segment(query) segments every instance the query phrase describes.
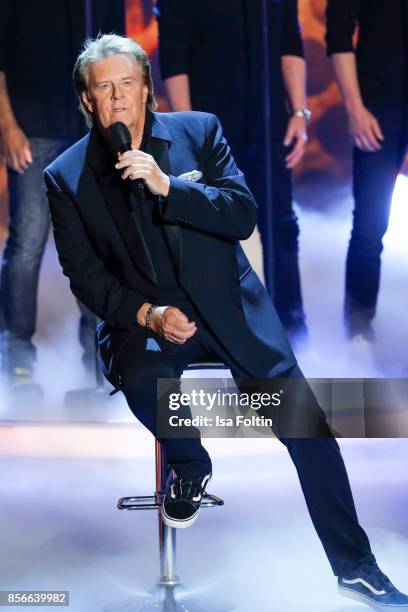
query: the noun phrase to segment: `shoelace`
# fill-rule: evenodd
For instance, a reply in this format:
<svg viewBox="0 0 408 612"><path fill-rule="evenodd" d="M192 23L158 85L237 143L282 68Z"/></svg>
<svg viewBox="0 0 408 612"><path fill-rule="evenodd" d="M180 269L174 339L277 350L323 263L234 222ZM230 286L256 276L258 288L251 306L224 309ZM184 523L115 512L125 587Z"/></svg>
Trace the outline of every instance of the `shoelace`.
<svg viewBox="0 0 408 612"><path fill-rule="evenodd" d="M382 588L388 591L387 592L391 591L396 590L394 586L388 577L383 573L375 562L371 562L365 567L365 571L364 573L376 589L377 588Z"/></svg>
<svg viewBox="0 0 408 612"><path fill-rule="evenodd" d="M184 481L180 477L180 479L177 478L171 482L170 487L173 491L176 498L184 497L185 498L191 500L199 495L204 496L204 488L201 486L202 478L196 480Z"/></svg>

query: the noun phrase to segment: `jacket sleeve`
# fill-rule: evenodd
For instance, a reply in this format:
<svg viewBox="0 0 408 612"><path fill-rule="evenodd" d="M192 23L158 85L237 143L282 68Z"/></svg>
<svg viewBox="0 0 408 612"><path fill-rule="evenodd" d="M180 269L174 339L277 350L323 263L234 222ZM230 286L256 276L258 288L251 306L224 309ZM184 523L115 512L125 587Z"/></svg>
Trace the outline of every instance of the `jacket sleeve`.
<svg viewBox="0 0 408 612"><path fill-rule="evenodd" d="M353 37L357 24L360 6L360 0L328 0L326 12L326 41L328 54L354 52Z"/></svg>
<svg viewBox="0 0 408 612"><path fill-rule="evenodd" d="M142 304L149 300L139 292L131 290L123 286L119 282L111 273L107 271L102 260L95 251L88 237L76 207L70 196L61 190L50 171L46 170L44 174L46 184L55 241L59 259L64 275L68 277L73 294L93 312L110 326L117 329L133 329L138 327L136 315Z"/></svg>
<svg viewBox="0 0 408 612"><path fill-rule="evenodd" d="M10 4L10 0L2 0L0 3L0 71L6 73L7 63L7 39L9 30L10 12L11 7Z"/></svg>
<svg viewBox="0 0 408 612"><path fill-rule="evenodd" d="M102 26L102 31L105 33L113 32L120 35L126 35L125 10L125 0L108 0ZM95 3L95 10L97 10L97 3Z"/></svg>
<svg viewBox="0 0 408 612"><path fill-rule="evenodd" d="M157 18L159 30L159 60L162 80L180 74L188 74L188 60L191 41L192 15L192 0L157 0L154 11Z"/></svg>
<svg viewBox="0 0 408 612"><path fill-rule="evenodd" d="M284 0L282 10L282 31L281 54L283 56L288 55L293 56L304 57L303 43L302 39L300 26L298 18L298 0Z"/></svg>
<svg viewBox="0 0 408 612"><path fill-rule="evenodd" d="M204 176L205 184L182 180L174 176L170 176L170 190L166 201L163 206L162 216L165 221L179 224L226 240L235 241L247 239L253 232L257 218L257 206L253 197L246 184L243 173L237 168L229 147L223 135L220 123L216 116L209 114L207 119L206 138L204 148Z"/></svg>

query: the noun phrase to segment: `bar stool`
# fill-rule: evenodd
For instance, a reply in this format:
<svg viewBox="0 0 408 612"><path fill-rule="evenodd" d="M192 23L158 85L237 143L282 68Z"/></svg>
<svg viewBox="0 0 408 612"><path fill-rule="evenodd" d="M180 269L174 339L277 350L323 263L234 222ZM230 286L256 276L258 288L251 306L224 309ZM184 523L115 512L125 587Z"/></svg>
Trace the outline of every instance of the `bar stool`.
<svg viewBox="0 0 408 612"><path fill-rule="evenodd" d="M181 593L176 591L181 587L180 577L176 574L176 530L164 524L161 513L161 505L169 482L173 475L173 470L168 467L164 446L156 439L155 448L156 489L153 495L119 498L117 506L119 510L158 510L158 531L160 562L160 577L154 593L142 602L141 607L137 608L133 606L125 609L140 612L147 612L151 610L166 612L225 612L234 608L227 602L211 602L203 606L189 598L184 598ZM197 361L190 364L184 371L226 369L225 363ZM224 505L224 501L215 495L204 492L201 508L215 507Z"/></svg>

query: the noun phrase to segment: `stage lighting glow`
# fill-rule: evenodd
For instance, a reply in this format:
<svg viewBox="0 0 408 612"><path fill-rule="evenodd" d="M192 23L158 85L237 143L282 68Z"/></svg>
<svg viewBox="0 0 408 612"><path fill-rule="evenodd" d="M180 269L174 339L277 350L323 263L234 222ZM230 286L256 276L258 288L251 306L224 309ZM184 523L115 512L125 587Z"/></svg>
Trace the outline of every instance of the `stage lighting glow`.
<svg viewBox="0 0 408 612"><path fill-rule="evenodd" d="M399 249L407 249L407 237L408 215L408 177L400 174L397 179L393 195L389 225L387 233L384 240L385 245L396 247Z"/></svg>

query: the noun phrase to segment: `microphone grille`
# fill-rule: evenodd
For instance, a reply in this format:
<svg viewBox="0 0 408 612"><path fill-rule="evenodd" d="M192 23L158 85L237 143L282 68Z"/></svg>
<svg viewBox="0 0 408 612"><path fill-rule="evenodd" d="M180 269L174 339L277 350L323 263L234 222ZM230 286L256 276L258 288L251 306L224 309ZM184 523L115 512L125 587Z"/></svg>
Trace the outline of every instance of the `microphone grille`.
<svg viewBox="0 0 408 612"><path fill-rule="evenodd" d="M123 153L131 149L132 139L129 130L126 125L122 122L116 122L111 125L106 129L108 140L112 149L116 153Z"/></svg>

